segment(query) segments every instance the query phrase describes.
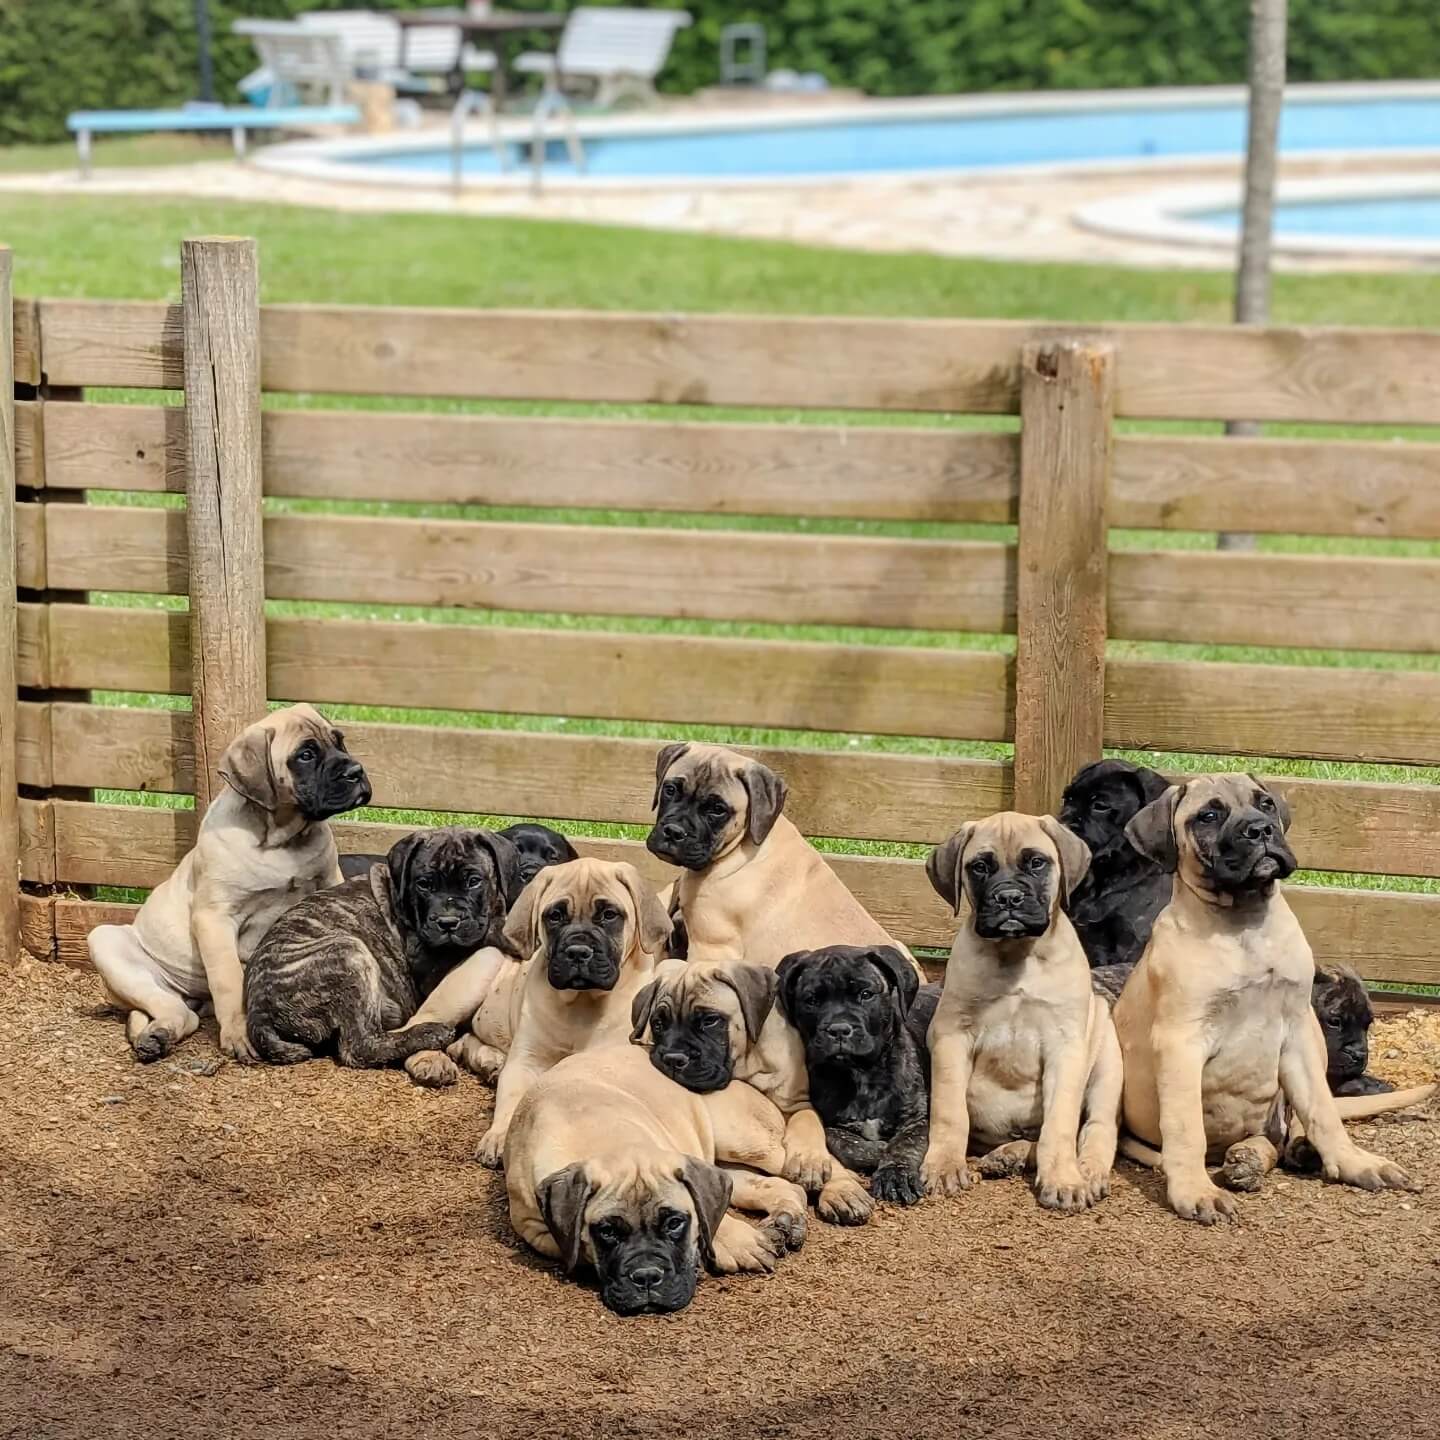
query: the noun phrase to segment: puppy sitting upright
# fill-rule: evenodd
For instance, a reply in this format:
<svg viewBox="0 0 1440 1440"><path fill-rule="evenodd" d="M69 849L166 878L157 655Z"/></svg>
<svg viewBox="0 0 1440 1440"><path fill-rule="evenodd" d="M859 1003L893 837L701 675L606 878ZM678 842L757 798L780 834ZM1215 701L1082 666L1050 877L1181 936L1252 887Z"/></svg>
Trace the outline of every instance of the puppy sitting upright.
<svg viewBox="0 0 1440 1440"><path fill-rule="evenodd" d="M812 1103L823 1121L829 1151L848 1168L872 1175L871 1190L875 1198L906 1206L922 1199L921 1166L928 1144L928 1054L906 1022L920 987L912 963L894 947L835 946L788 954L777 969L780 1006L803 1040Z"/></svg>
<svg viewBox="0 0 1440 1440"><path fill-rule="evenodd" d="M866 911L782 812L787 792L784 781L766 766L717 745L677 743L664 746L656 758L655 823L646 843L653 855L683 870L673 894L688 933L688 960L740 960L774 967L791 951L835 943L891 946L907 954Z"/></svg>
<svg viewBox="0 0 1440 1440"><path fill-rule="evenodd" d="M583 1050L628 1042L634 996L651 978L672 926L656 895L631 864L583 859L544 870L523 890L506 923L505 935L521 953L532 952L525 972L513 988L510 1023L513 1039L499 1076L492 1125L480 1142L477 1159L493 1168L501 1163L508 1127L522 1098L538 1077L568 1056Z"/></svg>
<svg viewBox="0 0 1440 1440"><path fill-rule="evenodd" d="M956 935L929 1035L932 1068L929 1148L923 1171L927 1189L952 1195L971 1185L966 1153L974 1143L988 1150L981 1173L1008 1174L1034 1165L1040 1205L1067 1212L1082 1210L1107 1195L1116 1145L1122 1077L1120 1053L1106 1000L1093 993L1085 954L1060 903L1084 876L1089 854L1081 841L1053 818L1004 813L964 825L930 856L926 869L933 887L958 915L968 903L967 921Z"/></svg>
<svg viewBox="0 0 1440 1440"><path fill-rule="evenodd" d="M420 1003L450 971L482 946L508 945L502 933L508 898L519 891L518 862L510 842L488 831L456 828L415 832L399 841L370 873L305 898L276 922L251 959L244 982L250 1043L263 1058L275 1064L294 1064L333 1048L340 1064L363 1069L399 1063L416 1052L443 1047L454 1035L454 1024L406 1025Z"/></svg>
<svg viewBox="0 0 1440 1440"><path fill-rule="evenodd" d="M1119 759L1104 759L1080 768L1065 789L1058 819L1087 845L1092 856L1089 870L1069 898L1066 909L1092 967L1129 964L1139 960L1156 917L1170 900L1170 878L1160 867L1134 849L1124 833L1128 822L1143 808L1164 793L1168 782L1156 772Z"/></svg>
<svg viewBox="0 0 1440 1440"><path fill-rule="evenodd" d="M1124 1055L1124 1121L1143 1146L1125 1152L1152 1163L1154 1145L1161 1150L1169 1203L1179 1215L1210 1225L1236 1205L1206 1174L1207 1158L1225 1158L1227 1178L1239 1188L1252 1188L1277 1161L1286 1101L1295 1110L1328 1178L1368 1189L1414 1188L1402 1169L1352 1142L1327 1086L1325 1045L1310 999L1316 965L1305 937L1277 884L1297 866L1285 836L1289 808L1254 778L1240 773L1191 777L1139 812L1127 830L1137 849L1174 874L1172 902L1157 919L1149 944L1115 1006L1115 1022Z"/></svg>
<svg viewBox="0 0 1440 1440"><path fill-rule="evenodd" d="M218 770L227 787L208 806L195 845L170 876L150 894L131 924L99 926L87 937L91 959L115 1001L128 1008L127 1035L137 1060L156 1061L197 1028L200 1004L213 999L222 1053L240 1060L256 1059L246 1033L242 966L278 916L296 901L341 879L329 817L369 803L372 791L362 765L347 753L342 734L312 707L304 704L277 710L244 730L225 751Z"/></svg>

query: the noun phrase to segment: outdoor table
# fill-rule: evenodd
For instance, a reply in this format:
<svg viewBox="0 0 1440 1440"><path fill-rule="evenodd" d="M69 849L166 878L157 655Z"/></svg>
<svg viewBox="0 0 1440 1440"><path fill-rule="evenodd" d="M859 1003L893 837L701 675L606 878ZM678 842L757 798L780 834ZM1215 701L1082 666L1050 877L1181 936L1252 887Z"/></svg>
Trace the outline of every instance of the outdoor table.
<svg viewBox="0 0 1440 1440"><path fill-rule="evenodd" d="M409 30L424 27L458 27L462 33L462 44L457 53L456 63L448 78L450 93L458 96L464 88L463 43L472 40L495 52L496 63L491 84L492 101L498 110L504 104L507 90L507 71L510 43L515 35L530 30L557 30L563 28L568 16L562 12L520 12L493 8L482 14L458 7L440 7L394 12L393 17L401 29L400 66L406 68Z"/></svg>

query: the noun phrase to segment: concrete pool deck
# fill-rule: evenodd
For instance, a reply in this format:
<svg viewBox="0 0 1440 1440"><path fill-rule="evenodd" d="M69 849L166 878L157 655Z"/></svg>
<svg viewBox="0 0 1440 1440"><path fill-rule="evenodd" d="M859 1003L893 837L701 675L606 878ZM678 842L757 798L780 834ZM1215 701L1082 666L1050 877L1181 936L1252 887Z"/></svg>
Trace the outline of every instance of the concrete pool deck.
<svg viewBox="0 0 1440 1440"><path fill-rule="evenodd" d="M83 181L74 170L0 176L0 193L149 196L297 205L348 212L415 213L560 220L765 239L862 251L911 252L1012 261L1053 261L1149 267L1231 269L1234 245L1226 240L1179 245L1097 232L1078 223L1075 215L1155 187L1189 184L1239 187L1240 165L1232 161L1048 171L973 173L961 176L848 178L831 183L695 185L558 185L537 196L524 189L475 186L455 195L441 176L433 186L341 183L228 161L138 169L103 169ZM1281 163L1281 181L1374 175L1435 174L1434 159L1391 154L1342 159L1294 158ZM1288 253L1277 251L1276 268L1294 271L1426 270L1440 267L1440 256Z"/></svg>

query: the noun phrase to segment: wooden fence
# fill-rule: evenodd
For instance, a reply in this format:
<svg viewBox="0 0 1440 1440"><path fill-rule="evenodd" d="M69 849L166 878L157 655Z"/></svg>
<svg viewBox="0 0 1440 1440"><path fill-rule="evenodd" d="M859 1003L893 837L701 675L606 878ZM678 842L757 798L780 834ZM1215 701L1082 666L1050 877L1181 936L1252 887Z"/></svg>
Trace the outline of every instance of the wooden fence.
<svg viewBox="0 0 1440 1440"><path fill-rule="evenodd" d="M1440 425L1440 336L1408 331L1153 326L1057 327L1022 323L258 306L253 243L203 240L183 247L183 304L15 300L13 344L0 335L4 485L0 553L14 555L13 674L0 675L0 804L19 808L0 828L28 893L0 896L0 921L39 953L81 962L88 928L127 909L84 898L86 886L154 886L193 841L196 812L95 803L95 788L207 794L207 773L232 731L270 699L1014 743L1014 762L798 747L761 753L791 781L793 818L814 836L934 843L959 821L1004 806L1050 808L1069 770L1106 747L1440 766L1440 672L1105 657L1106 639L1424 653L1440 652L1440 560L1384 556L1108 550L1107 526L1440 540L1440 444L1114 433L1118 417ZM646 824L654 740L392 724L345 725L383 806ZM1440 787L1287 779L1297 852L1311 869L1440 878ZM1018 634L1015 657L983 649L270 615L262 598ZM1018 524L1018 543L263 511L266 497ZM1019 435L928 425L842 425L260 408L260 392L1021 415ZM1293 899L1320 957L1346 959L1374 981L1440 982L1440 895L1296 887ZM887 927L917 945L947 944L950 920L915 861L837 856L836 869ZM192 696L194 713L93 704L95 689ZM189 613L86 604L93 591L189 595ZM84 503L95 489L186 494L186 510ZM184 391L187 405L96 403L92 386ZM394 827L340 823L343 848L385 847ZM628 857L664 877L636 841L591 841L583 849Z"/></svg>

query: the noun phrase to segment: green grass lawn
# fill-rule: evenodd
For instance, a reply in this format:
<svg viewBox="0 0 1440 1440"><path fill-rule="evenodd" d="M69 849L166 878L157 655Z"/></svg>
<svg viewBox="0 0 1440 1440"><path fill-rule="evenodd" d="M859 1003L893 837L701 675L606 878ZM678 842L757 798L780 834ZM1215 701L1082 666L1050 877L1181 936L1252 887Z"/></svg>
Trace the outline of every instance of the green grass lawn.
<svg viewBox="0 0 1440 1440"><path fill-rule="evenodd" d="M922 255L868 255L763 242L553 223L411 215L375 216L226 203L0 195L0 241L14 247L17 290L26 295L177 299L179 239L190 234L253 234L260 242L262 297L266 300L418 305L999 317L1077 321L1225 322L1229 317L1230 279L1218 273L956 260ZM1277 323L1440 326L1440 277L1417 274L1278 276L1273 307ZM669 736L1004 757L1009 747L896 737L822 735L753 730L337 707L352 718L654 736ZM446 623L674 630L852 642L1010 647L1009 638L467 611L271 604L276 612L373 614ZM908 535L1005 535L1005 528L645 515L623 513L352 505L347 510L614 524L691 525ZM1438 667L1435 657L1268 651L1207 646L1124 645L1117 653L1288 663ZM348 405L416 410L649 414L638 407L590 407L284 397L266 403ZM1232 757L1245 766L1335 778L1434 781L1431 771ZM1265 549L1440 554L1438 546L1279 536L1261 538ZM992 417L825 416L842 422L1007 426L1015 422ZM1213 546L1213 535L1115 532L1116 545ZM1219 768L1225 758L1147 754L1140 759L1174 769ZM115 496L106 503L179 503L172 497ZM870 853L911 854L915 847L846 844ZM1435 891L1435 881L1392 879L1383 884ZM95 597L113 603L184 603L147 597ZM1362 433L1412 438L1423 430L1371 429ZM173 698L127 696L126 703L176 704ZM708 411L694 417L722 421L740 413ZM418 812L385 812L385 818L429 819ZM1318 427L1274 427L1270 433L1315 432ZM152 796L148 803L179 804L174 797ZM625 833L622 827L596 827L597 833ZM1216 428L1154 425L1151 430Z"/></svg>
<svg viewBox="0 0 1440 1440"><path fill-rule="evenodd" d="M95 136L92 145L92 165L94 169L180 165L230 158L233 153L229 134L209 135L162 133L150 135ZM78 168L77 150L73 140L43 144L0 147L0 175L74 170Z"/></svg>

